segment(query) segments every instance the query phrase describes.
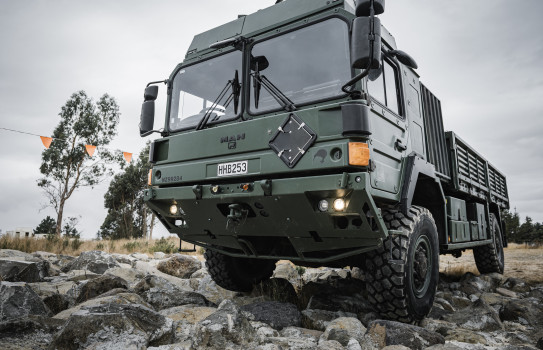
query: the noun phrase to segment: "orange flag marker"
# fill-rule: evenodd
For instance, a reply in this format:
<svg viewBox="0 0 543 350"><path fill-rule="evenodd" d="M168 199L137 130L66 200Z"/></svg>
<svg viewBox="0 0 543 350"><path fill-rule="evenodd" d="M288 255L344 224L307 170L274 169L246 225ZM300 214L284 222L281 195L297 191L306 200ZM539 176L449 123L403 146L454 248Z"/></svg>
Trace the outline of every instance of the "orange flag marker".
<svg viewBox="0 0 543 350"><path fill-rule="evenodd" d="M40 136L42 142L46 149L48 149L50 147L52 140L52 138L48 137Z"/></svg>
<svg viewBox="0 0 543 350"><path fill-rule="evenodd" d="M96 146L89 145L85 145L86 151L89 155L91 157L92 157L96 149Z"/></svg>
<svg viewBox="0 0 543 350"><path fill-rule="evenodd" d="M123 155L125 159L128 163L130 163L132 159L132 153L124 152L123 151Z"/></svg>

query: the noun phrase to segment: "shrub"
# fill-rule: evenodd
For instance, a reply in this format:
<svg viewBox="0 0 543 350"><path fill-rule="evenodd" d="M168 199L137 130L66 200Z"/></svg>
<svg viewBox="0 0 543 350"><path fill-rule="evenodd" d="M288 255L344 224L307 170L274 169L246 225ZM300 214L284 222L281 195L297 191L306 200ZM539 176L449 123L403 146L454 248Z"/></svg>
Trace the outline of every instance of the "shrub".
<svg viewBox="0 0 543 350"><path fill-rule="evenodd" d="M149 248L149 252L153 253L156 252L163 252L167 254L173 253L173 252L177 251L176 245L171 242L163 237L162 238L155 242L154 246L153 246Z"/></svg>

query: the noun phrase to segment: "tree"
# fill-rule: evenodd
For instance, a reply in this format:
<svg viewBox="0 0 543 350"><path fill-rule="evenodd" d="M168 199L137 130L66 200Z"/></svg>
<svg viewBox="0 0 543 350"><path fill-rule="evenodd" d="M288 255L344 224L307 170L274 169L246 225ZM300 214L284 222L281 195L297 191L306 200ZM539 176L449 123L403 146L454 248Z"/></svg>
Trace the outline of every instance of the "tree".
<svg viewBox="0 0 543 350"><path fill-rule="evenodd" d="M65 237L76 238L80 238L80 234L77 228L75 227L77 226L79 222L79 218L75 217L70 217L66 222L66 223L63 228L62 232L63 232Z"/></svg>
<svg viewBox="0 0 543 350"><path fill-rule="evenodd" d="M33 231L34 234L51 234L55 232L56 230L56 221L48 215L46 218L41 221L41 222Z"/></svg>
<svg viewBox="0 0 543 350"><path fill-rule="evenodd" d="M519 216L517 212L512 213L508 211L503 211L503 218L505 222L505 227L506 232L505 232L508 239L511 242L519 243L519 239L518 235L520 227L520 220Z"/></svg>
<svg viewBox="0 0 543 350"><path fill-rule="evenodd" d="M57 214L55 234L61 235L63 214L65 205L76 189L88 186L92 187L100 182L106 174L113 174L110 165L115 161L120 161L120 154L118 158L103 146L108 145L116 134L116 130L119 120L119 108L114 98L105 94L95 103L83 90L73 94L61 109L60 116L61 120L53 132L54 141L49 148L43 151L40 172L45 176L38 180L38 184L43 190L48 200L47 206L53 207ZM85 145L98 146L99 154L91 157L85 152Z"/></svg>
<svg viewBox="0 0 543 350"><path fill-rule="evenodd" d="M140 153L136 162L132 162L122 173L115 175L104 197L104 204L108 211L107 215L98 233L98 237L115 239L128 238L138 238L147 236L148 229L152 230L154 222L154 215L149 215L150 212L143 200L143 192L147 185L147 178L150 167L148 161L149 143Z"/></svg>

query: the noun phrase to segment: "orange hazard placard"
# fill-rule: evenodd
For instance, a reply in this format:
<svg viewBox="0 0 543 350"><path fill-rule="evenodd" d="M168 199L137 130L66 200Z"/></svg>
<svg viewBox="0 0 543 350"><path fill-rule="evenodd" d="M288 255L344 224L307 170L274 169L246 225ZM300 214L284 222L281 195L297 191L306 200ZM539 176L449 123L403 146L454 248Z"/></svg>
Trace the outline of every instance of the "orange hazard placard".
<svg viewBox="0 0 543 350"><path fill-rule="evenodd" d="M92 157L96 149L96 146L89 145L85 145L86 151L89 155L91 157Z"/></svg>
<svg viewBox="0 0 543 350"><path fill-rule="evenodd" d="M123 155L125 159L128 163L130 163L132 159L132 153L127 152L123 152Z"/></svg>
<svg viewBox="0 0 543 350"><path fill-rule="evenodd" d="M50 146L52 142L52 138L48 137L40 136L42 142L46 149L48 149Z"/></svg>

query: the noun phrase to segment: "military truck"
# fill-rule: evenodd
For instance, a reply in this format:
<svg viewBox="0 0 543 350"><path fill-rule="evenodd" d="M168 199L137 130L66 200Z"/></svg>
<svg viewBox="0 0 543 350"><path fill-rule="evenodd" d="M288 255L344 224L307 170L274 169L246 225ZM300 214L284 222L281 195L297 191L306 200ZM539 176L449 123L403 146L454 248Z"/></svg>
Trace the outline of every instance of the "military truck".
<svg viewBox="0 0 543 350"><path fill-rule="evenodd" d="M501 211L510 207L505 176L455 133L444 131L440 100L419 81L415 59L398 48L395 40L376 16L385 12L385 0L285 0L195 36L182 63L175 68L168 79L147 84L139 127L142 137L158 131L162 136L151 143L149 185L143 198L169 232L177 234L182 240L204 248L208 272L218 285L232 291L249 291L253 285L271 277L277 260L289 260L300 266L359 267L365 271L368 298L383 317L406 322L419 321L430 312L439 280L439 254L459 255L471 248L480 273L504 272L503 247L507 245ZM161 84L166 84L167 106L164 128L153 131L155 102Z"/></svg>

